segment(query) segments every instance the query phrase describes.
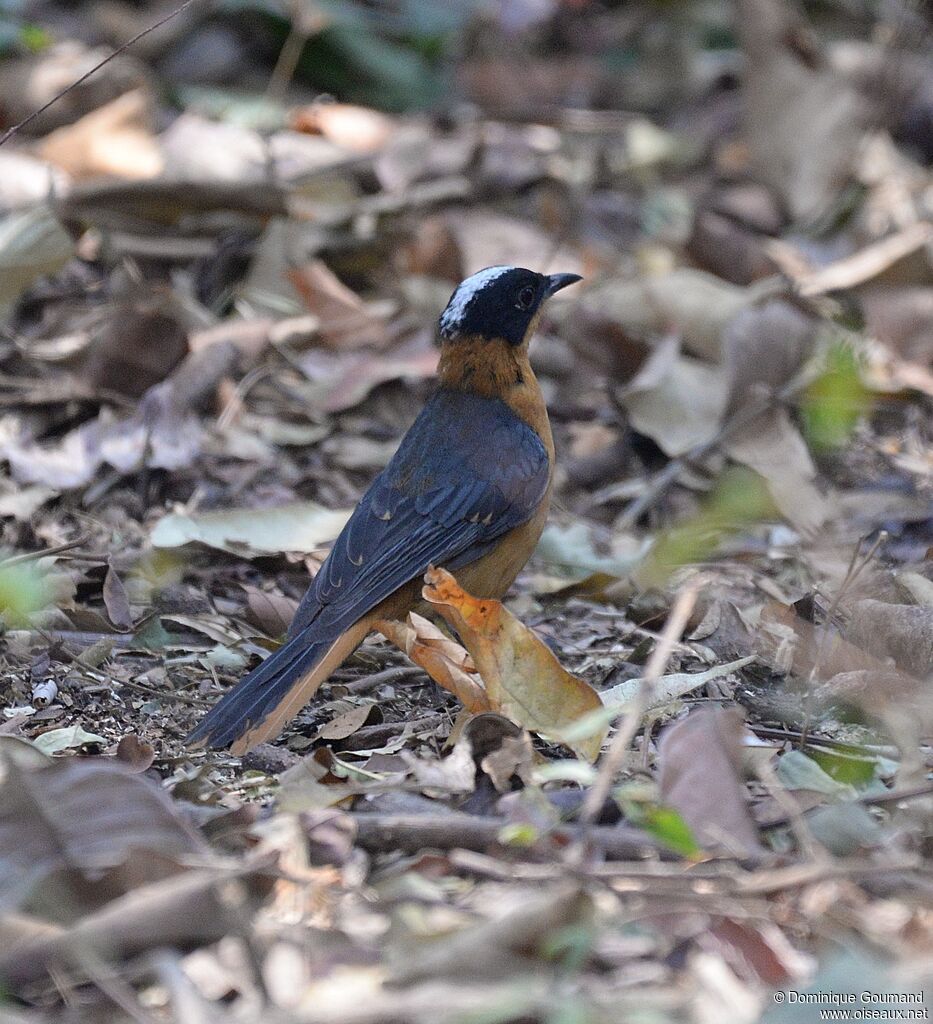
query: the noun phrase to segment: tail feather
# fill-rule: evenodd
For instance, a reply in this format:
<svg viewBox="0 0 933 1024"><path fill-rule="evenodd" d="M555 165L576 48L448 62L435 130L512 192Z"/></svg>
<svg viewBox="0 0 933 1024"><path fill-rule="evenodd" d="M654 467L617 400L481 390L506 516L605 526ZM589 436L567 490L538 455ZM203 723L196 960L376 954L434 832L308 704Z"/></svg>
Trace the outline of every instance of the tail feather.
<svg viewBox="0 0 933 1024"><path fill-rule="evenodd" d="M207 746L214 749L230 747L233 753L240 754L277 735L309 700L334 669L348 657L368 632L368 625L362 621L335 640L310 642L304 632L298 633L244 678L217 703L186 738L187 744Z"/></svg>

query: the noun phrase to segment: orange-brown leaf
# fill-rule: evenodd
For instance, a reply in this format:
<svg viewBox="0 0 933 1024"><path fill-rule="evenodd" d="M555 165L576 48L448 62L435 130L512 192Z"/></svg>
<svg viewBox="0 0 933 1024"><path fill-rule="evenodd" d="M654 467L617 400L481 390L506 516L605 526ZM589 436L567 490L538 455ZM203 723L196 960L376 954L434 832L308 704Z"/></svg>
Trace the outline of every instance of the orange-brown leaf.
<svg viewBox="0 0 933 1024"><path fill-rule="evenodd" d="M599 696L587 683L566 671L539 637L515 618L500 602L490 599L478 599L465 592L449 572L431 567L426 574L423 595L456 630L473 659L484 683L490 706L525 727L545 735L557 735L582 716L602 706ZM596 735L579 742L573 749L592 762L598 756L602 736Z"/></svg>
<svg viewBox="0 0 933 1024"><path fill-rule="evenodd" d="M424 669L438 685L454 694L470 712L478 713L490 710L489 702L481 683L475 675L476 670L467 651L426 619L412 612L404 623L396 620L383 620L375 624L375 628L407 654L409 658Z"/></svg>

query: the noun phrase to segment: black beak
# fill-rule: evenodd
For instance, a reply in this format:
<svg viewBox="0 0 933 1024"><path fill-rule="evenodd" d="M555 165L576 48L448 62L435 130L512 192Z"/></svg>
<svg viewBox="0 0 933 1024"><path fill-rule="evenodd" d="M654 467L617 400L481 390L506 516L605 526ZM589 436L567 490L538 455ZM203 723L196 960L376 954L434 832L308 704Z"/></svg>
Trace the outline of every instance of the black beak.
<svg viewBox="0 0 933 1024"><path fill-rule="evenodd" d="M562 274L555 274L548 277L548 283L545 292L545 298L549 298L562 289L581 280L581 276L576 274L564 273Z"/></svg>

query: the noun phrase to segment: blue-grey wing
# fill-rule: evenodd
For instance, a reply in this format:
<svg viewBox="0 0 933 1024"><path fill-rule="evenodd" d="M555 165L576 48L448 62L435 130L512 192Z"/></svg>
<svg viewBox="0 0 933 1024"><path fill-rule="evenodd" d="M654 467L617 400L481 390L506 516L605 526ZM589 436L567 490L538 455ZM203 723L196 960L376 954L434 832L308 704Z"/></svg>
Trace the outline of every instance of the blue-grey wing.
<svg viewBox="0 0 933 1024"><path fill-rule="evenodd" d="M532 518L546 492L550 473L548 454L539 436L499 400L442 388L432 397L406 435L392 460L364 495L302 601L290 631L290 636L313 625L315 638L337 636L405 584L422 575L430 563L454 570L483 556L501 536Z"/></svg>

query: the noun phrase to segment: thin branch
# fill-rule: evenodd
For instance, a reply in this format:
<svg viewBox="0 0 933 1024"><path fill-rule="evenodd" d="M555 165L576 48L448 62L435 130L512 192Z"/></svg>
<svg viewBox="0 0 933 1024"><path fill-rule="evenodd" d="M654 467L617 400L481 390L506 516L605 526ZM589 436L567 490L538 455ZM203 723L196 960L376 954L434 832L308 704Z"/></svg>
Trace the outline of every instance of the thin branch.
<svg viewBox="0 0 933 1024"><path fill-rule="evenodd" d="M676 643L686 625L698 595L699 583L695 579L680 591L658 641L649 659L637 694L614 737L612 743L603 760L596 780L588 792L581 811L580 819L583 826L590 826L596 821L650 701L655 682L661 677Z"/></svg>
<svg viewBox="0 0 933 1024"><path fill-rule="evenodd" d="M186 0L180 6L158 21L138 33L41 106L19 122L8 129L0 138L0 146L4 145L7 141L65 96L82 84L112 60L123 53L143 38L177 16L193 4L197 0Z"/></svg>

